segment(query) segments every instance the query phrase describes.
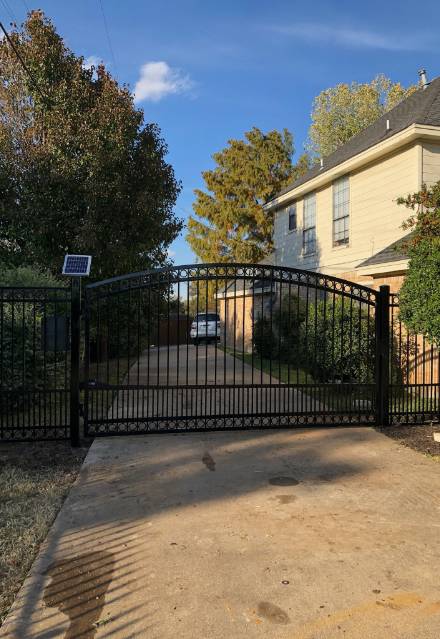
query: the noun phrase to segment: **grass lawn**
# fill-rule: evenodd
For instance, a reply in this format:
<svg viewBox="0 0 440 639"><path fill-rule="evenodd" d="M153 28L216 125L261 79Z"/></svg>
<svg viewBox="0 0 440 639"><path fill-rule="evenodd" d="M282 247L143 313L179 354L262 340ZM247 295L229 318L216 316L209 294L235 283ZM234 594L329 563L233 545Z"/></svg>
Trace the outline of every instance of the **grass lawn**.
<svg viewBox="0 0 440 639"><path fill-rule="evenodd" d="M0 627L37 554L53 522L77 476L89 448L71 449L69 442L24 442L4 443L0 442ZM119 361L114 359L104 363L92 364L90 368L90 377L111 384L122 383L129 367L137 361L137 356ZM94 394L94 405L95 415L101 416L107 413L116 391L111 390ZM15 413L15 420L20 419L19 424L26 423L26 415ZM84 365L81 366L80 379L84 379ZM69 398L67 397L67 415L69 415Z"/></svg>
<svg viewBox="0 0 440 639"><path fill-rule="evenodd" d="M369 385L329 384L316 383L312 377L303 371L276 360L262 359L258 354L246 353L235 351L235 358L246 363L280 381L286 383L302 385L301 392L315 398L332 409L346 413L350 410L356 414L358 409L353 401L366 399L370 402L370 406L365 406L366 412L371 413L373 404L373 384ZM390 414L392 422L398 420L400 415L406 413L415 413L426 416L426 421L437 418L438 410L438 404L432 389L414 388L411 392L402 386L390 391ZM219 349L234 357L234 350L218 345ZM432 439L432 435L430 432L425 438ZM417 446L421 446L420 437ZM415 429L415 425L408 427ZM438 449L440 453L440 443Z"/></svg>
<svg viewBox="0 0 440 639"><path fill-rule="evenodd" d="M0 625L1 625L39 550L79 471L87 452L87 448L71 450L69 442L24 442L20 443L0 443Z"/></svg>
<svg viewBox="0 0 440 639"><path fill-rule="evenodd" d="M256 369L261 370L265 373L279 380L283 383L298 384L315 383L310 375L306 375L303 370L294 368L286 363L279 362L279 360L262 359L260 355L244 352L235 351L235 358L246 363ZM234 349L226 348L222 346L218 346L219 349L234 357Z"/></svg>
<svg viewBox="0 0 440 639"><path fill-rule="evenodd" d="M346 384L324 384L315 382L311 375L307 374L301 369L297 369L293 366L275 359L271 360L262 358L257 354L239 352L235 351L235 358L248 364L259 370L261 370L282 383L301 386L298 390L312 397L326 405L330 409L346 412L350 410L358 412L353 402L356 399L362 399L369 398L369 388L364 385L363 387ZM220 346L219 348L234 357L234 350Z"/></svg>

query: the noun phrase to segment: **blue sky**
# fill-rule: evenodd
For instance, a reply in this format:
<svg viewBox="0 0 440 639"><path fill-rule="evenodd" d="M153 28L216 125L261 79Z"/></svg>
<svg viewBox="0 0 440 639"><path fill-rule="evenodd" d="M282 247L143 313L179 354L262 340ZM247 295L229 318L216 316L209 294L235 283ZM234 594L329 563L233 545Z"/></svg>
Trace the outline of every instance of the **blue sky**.
<svg viewBox="0 0 440 639"><path fill-rule="evenodd" d="M302 2L275 0L269 3L261 0L224 0L220 3L203 0L140 2L136 0L102 0L117 69L112 58L99 0L77 0L70 2L55 0L26 0L28 8L42 8L76 54L92 61L103 60L111 73L136 90L138 106L144 108L146 121L158 123L169 146L169 159L184 187L175 208L178 216L186 219L194 200L193 189L205 187L200 173L213 167L212 154L224 148L230 138L240 138L255 125L265 132L286 127L293 133L298 154L307 138L312 100L321 91L342 82L368 82L379 72L406 86L418 82L418 69L426 68L428 80L440 75L438 24L440 20L440 3L431 1L353 2ZM182 237L173 243L170 254L176 264L192 263L195 258ZM26 11L24 0L7 0L19 22L25 19ZM11 22L2 3L0 13L2 23Z"/></svg>

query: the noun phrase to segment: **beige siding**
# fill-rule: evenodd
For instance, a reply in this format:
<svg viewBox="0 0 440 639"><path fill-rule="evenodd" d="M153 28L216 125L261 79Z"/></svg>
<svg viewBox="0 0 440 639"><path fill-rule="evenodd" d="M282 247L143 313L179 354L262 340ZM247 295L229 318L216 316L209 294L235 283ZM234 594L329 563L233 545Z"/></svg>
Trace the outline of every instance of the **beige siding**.
<svg viewBox="0 0 440 639"><path fill-rule="evenodd" d="M302 256L302 199L298 203L298 231L288 233L287 228L287 217L284 212L278 214L275 242L277 264L281 265L314 270L333 275L353 270L356 265L402 237L406 233L401 227L402 222L408 217L408 211L396 203L397 198L419 188L418 146L414 144L350 174L350 241L348 245L333 247L333 239L332 182L317 191L317 251L315 256ZM435 158L440 162L440 153Z"/></svg>
<svg viewBox="0 0 440 639"><path fill-rule="evenodd" d="M429 186L440 180L440 145L428 144L423 145L423 181Z"/></svg>
<svg viewBox="0 0 440 639"><path fill-rule="evenodd" d="M264 316L266 312L265 302L273 297L269 294L262 295L252 295L232 297L224 299L220 298L218 305L221 321L221 327L220 331L221 337L220 344L223 345L226 338L226 347L237 351L252 352L252 342L253 328L256 317Z"/></svg>
<svg viewBox="0 0 440 639"><path fill-rule="evenodd" d="M289 231L288 226L288 216L285 209L277 212L276 217L274 243L276 254L276 264L291 267L298 267L297 263L300 258L302 250L303 207L301 199L297 203L297 231ZM305 268L302 265L298 268Z"/></svg>

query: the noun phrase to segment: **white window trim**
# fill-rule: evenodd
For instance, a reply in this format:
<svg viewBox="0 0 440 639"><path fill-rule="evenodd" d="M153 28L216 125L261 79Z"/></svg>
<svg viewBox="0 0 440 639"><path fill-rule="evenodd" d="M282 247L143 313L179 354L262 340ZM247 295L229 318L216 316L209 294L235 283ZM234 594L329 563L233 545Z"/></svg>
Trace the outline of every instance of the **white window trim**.
<svg viewBox="0 0 440 639"><path fill-rule="evenodd" d="M283 210L286 212L286 234L288 234L297 233L299 229L298 221L298 201L296 200L292 202ZM289 211L292 206L296 206L296 227L295 229L291 229L289 228L290 224L290 215Z"/></svg>
<svg viewBox="0 0 440 639"><path fill-rule="evenodd" d="M351 223L352 216L351 213L351 204L352 200L351 193L351 178L350 174L345 174L332 182L332 250L338 250L342 249L347 248L351 245L351 230L352 232ZM342 217L337 219L343 219L343 217L348 217L348 242L339 244L335 244L335 229L334 208L335 204L334 200L335 192L335 184L344 179L348 179L348 196L349 198L348 215Z"/></svg>
<svg viewBox="0 0 440 639"><path fill-rule="evenodd" d="M302 200L303 212L302 216L303 220L302 233L302 256L307 257L316 254L317 242L317 192L318 191L314 190L304 195ZM305 201L307 197L313 194L315 195L315 213L314 226L306 226L306 210ZM305 244L304 239L306 231L310 230L315 228L315 247L313 251L307 252L305 250Z"/></svg>

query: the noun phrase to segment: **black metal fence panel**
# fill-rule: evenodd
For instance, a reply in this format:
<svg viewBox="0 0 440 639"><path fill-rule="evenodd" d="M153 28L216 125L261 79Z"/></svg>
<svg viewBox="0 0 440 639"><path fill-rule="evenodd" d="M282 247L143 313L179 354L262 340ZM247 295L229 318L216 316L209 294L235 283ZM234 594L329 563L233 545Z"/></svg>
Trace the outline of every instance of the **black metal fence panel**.
<svg viewBox="0 0 440 639"><path fill-rule="evenodd" d="M399 318L399 294L391 294L390 347L390 422L408 424L435 421L439 420L440 400L439 354L437 346L428 342L424 336L409 334Z"/></svg>
<svg viewBox="0 0 440 639"><path fill-rule="evenodd" d="M58 439L69 439L70 343L70 329L69 325L71 294L71 288L14 288L0 287L0 439L4 441Z"/></svg>
<svg viewBox="0 0 440 639"><path fill-rule="evenodd" d="M187 430L293 426L374 424L376 416L376 291L350 282L300 270L261 265L235 265L215 264L165 268L113 279L86 287L85 311L86 333L85 432L90 435L120 434Z"/></svg>
<svg viewBox="0 0 440 639"><path fill-rule="evenodd" d="M306 271L265 265L214 264L164 268L120 277L87 286L84 311L84 348L80 347L82 328L79 278L67 288L0 288L0 440L71 439L73 445L79 444L79 413L84 415L84 435L94 436L198 430L322 426L410 424L438 420L440 401L439 357L437 347L421 336L408 335L398 316L398 296L382 285L380 292L351 282Z"/></svg>

